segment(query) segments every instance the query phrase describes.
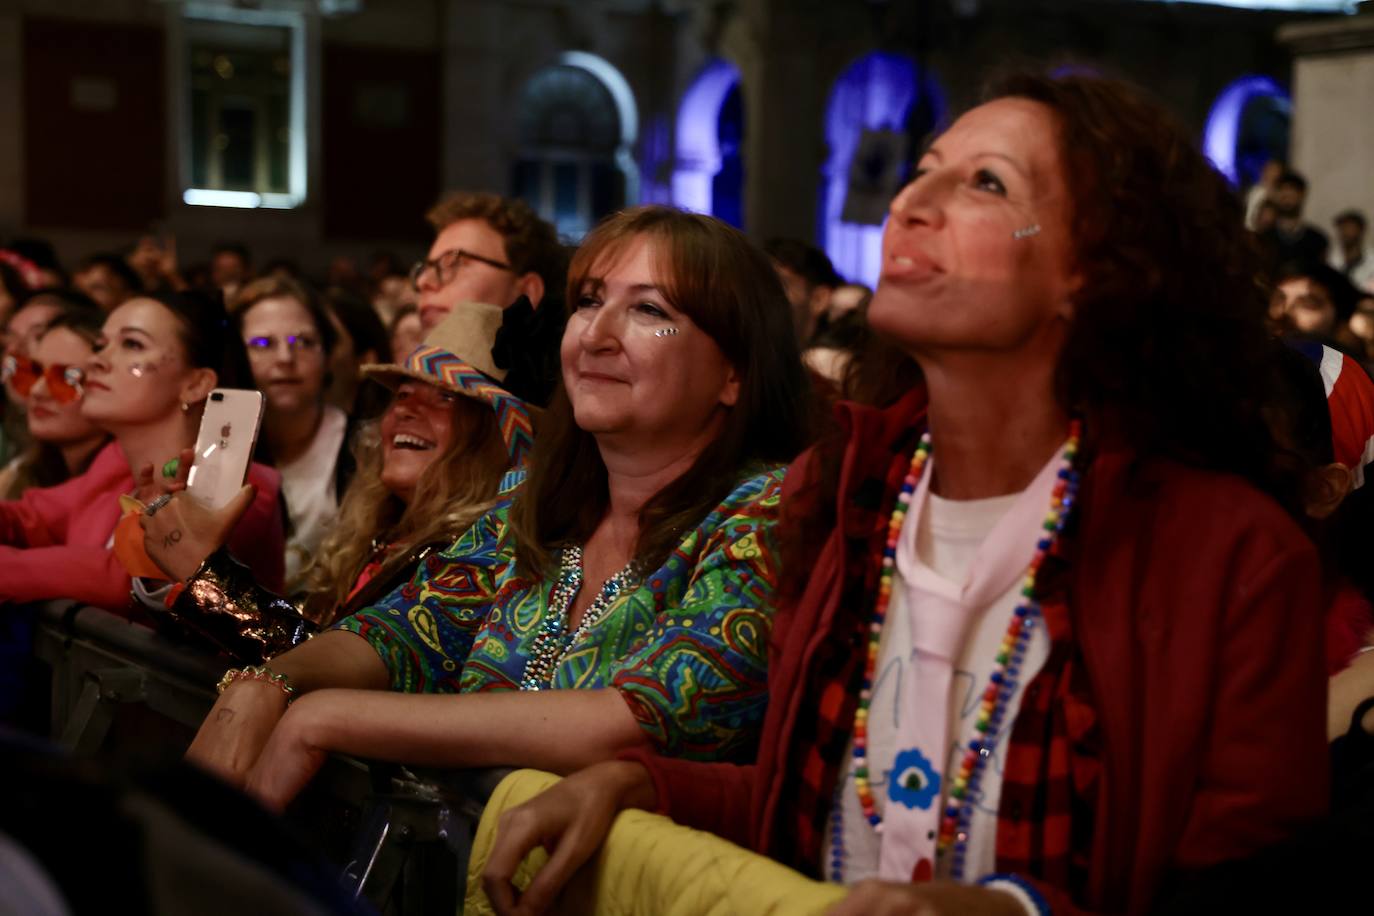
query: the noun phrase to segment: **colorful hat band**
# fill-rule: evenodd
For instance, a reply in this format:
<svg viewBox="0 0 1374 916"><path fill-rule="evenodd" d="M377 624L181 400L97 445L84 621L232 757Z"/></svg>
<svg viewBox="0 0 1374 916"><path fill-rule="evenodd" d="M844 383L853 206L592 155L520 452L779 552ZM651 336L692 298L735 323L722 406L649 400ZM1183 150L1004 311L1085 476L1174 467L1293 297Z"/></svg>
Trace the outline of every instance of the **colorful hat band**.
<svg viewBox="0 0 1374 916"><path fill-rule="evenodd" d="M439 347L422 345L409 355L401 365L403 369L436 379L451 388L465 392L490 404L496 415L499 430L509 453L512 467L517 468L523 465L533 446L532 419L526 404L454 354Z"/></svg>

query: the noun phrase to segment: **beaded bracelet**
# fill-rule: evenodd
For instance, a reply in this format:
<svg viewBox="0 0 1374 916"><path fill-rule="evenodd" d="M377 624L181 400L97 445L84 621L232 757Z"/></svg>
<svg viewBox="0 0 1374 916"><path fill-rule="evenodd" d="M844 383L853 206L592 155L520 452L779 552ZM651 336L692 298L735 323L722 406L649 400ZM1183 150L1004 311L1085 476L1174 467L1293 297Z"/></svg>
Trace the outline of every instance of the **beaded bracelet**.
<svg viewBox="0 0 1374 916"><path fill-rule="evenodd" d="M217 692L222 695L227 688L234 683L241 680L254 680L273 685L278 687L285 693L288 705L292 702L297 691L290 683L287 675L276 673L266 666L250 666L240 669L230 669L222 676L217 686Z"/></svg>

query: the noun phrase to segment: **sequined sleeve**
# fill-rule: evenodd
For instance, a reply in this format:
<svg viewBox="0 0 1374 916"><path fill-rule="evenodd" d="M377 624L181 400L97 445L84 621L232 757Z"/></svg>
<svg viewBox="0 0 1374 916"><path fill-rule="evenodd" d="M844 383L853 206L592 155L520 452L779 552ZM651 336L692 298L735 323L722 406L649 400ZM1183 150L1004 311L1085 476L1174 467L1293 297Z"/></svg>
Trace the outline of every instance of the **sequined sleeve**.
<svg viewBox="0 0 1374 916"><path fill-rule="evenodd" d="M251 569L234 558L226 547L220 547L207 558L173 602L172 615L180 624L203 634L239 659L255 663L288 650L303 640L315 627L304 619L299 606L260 585Z"/></svg>

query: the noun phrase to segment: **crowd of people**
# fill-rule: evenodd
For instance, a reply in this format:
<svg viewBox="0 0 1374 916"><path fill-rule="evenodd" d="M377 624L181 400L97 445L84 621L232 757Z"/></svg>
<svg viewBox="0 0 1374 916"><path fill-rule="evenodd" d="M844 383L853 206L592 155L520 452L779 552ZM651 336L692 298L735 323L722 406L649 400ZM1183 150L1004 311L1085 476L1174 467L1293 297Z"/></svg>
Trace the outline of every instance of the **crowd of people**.
<svg viewBox="0 0 1374 916"><path fill-rule="evenodd" d="M1266 268L1273 285L1270 314L1287 332L1327 344L1355 358L1369 371L1374 368L1374 248L1367 242L1367 218L1360 210L1345 209L1333 218L1334 239L1320 228L1303 220L1308 183L1303 175L1274 160L1266 165L1259 180L1246 194L1247 226L1259 239Z"/></svg>
<svg viewBox="0 0 1374 916"><path fill-rule="evenodd" d="M1337 218L1338 244L1302 221L1303 178L1277 166L1248 200L1235 195L1166 110L1133 87L1092 76L1007 78L933 140L890 205L876 290L844 281L823 253L799 239L754 243L716 218L653 205L612 213L571 250L526 204L487 193L451 193L430 211L434 243L408 274L382 255L367 276L341 259L319 289L282 261L256 271L243 245L221 246L205 268L180 271L173 245L146 237L126 255L89 257L68 279L43 244L18 239L0 253L0 317L4 327L0 614L37 600L75 597L225 655L218 698L186 752L187 760L280 812L305 789L331 753L428 767L529 767L566 777L500 817L482 876L489 905L502 914L554 911L569 879L599 849L623 808L649 808L843 890L831 913L1185 912L1192 902L1305 878L1292 863L1343 841L1341 815L1369 810L1368 781L1331 772L1374 734L1374 518L1366 469L1374 457L1374 262L1358 212ZM239 497L213 508L184 491L205 398L217 387L256 388L266 401L258 449ZM636 893L681 865L679 857L640 843ZM516 881L521 861L542 845L548 864Z"/></svg>

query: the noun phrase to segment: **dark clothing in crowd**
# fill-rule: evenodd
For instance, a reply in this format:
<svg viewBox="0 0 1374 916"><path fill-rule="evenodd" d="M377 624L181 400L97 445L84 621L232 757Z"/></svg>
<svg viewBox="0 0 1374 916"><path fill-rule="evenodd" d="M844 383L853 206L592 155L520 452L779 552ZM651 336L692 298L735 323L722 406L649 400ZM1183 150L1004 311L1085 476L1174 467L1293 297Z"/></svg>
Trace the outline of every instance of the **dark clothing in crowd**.
<svg viewBox="0 0 1374 916"><path fill-rule="evenodd" d="M1270 265L1278 265L1293 262L1308 264L1320 264L1325 263L1329 246L1329 237L1320 230L1304 223L1296 234L1288 233L1275 226L1260 234L1259 238L1266 251Z"/></svg>
<svg viewBox="0 0 1374 916"><path fill-rule="evenodd" d="M0 778L9 789L0 813L0 910L7 912L67 912L78 914L117 910L135 913L236 912L260 914L363 914L369 908L353 901L337 881L337 871L278 820L234 790L186 765L124 771L103 760L71 758L30 739L0 732Z"/></svg>

